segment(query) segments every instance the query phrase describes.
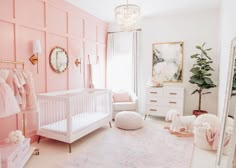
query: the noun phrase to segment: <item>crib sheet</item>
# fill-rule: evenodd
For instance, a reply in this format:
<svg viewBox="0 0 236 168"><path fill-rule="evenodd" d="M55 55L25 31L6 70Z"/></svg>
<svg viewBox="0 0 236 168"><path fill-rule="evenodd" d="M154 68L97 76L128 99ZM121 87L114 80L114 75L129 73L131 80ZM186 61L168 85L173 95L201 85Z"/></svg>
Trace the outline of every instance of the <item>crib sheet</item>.
<svg viewBox="0 0 236 168"><path fill-rule="evenodd" d="M102 112L98 112L94 113L84 112L86 113L81 113L73 116L72 119L72 132L76 132L81 130L87 127L93 123L103 119L109 115L109 114ZM65 119L53 123L42 126L40 129L51 131L57 133L63 134L67 134L67 120Z"/></svg>

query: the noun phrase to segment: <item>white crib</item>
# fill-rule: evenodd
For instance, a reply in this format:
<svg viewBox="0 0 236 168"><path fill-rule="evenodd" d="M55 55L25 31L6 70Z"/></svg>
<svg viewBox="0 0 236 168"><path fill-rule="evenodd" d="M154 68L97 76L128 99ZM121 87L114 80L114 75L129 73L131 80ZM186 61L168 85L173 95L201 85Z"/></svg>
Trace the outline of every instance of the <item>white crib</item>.
<svg viewBox="0 0 236 168"><path fill-rule="evenodd" d="M39 122L37 134L39 135L38 144L41 136L57 140L64 142L69 143L69 152L71 152L71 143L86 135L91 132L109 123L111 128L112 112L112 102L111 93L109 90L93 89L81 89L77 90L70 90L66 91L56 92L41 94L37 96L38 100L39 108Z"/></svg>

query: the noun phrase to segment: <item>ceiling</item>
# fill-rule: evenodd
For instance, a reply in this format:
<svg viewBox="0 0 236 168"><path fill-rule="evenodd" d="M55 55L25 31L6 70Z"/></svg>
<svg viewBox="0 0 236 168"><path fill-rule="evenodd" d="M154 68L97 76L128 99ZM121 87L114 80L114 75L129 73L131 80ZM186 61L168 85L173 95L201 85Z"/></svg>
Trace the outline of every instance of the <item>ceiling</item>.
<svg viewBox="0 0 236 168"><path fill-rule="evenodd" d="M220 0L129 0L129 3L133 3L139 5L141 8L141 17L143 18L148 17L152 17L158 15L167 13L182 12L186 12L196 10L202 10L212 8L218 8L220 4ZM126 0L64 0L78 7L99 18L102 20L109 22L113 22L114 20L114 8L118 5L126 3Z"/></svg>

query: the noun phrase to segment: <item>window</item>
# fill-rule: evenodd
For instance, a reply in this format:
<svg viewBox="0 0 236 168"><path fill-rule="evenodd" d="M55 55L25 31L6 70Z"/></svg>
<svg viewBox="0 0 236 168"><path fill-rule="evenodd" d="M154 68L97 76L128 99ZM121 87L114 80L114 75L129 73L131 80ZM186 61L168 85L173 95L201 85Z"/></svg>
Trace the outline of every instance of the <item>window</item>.
<svg viewBox="0 0 236 168"><path fill-rule="evenodd" d="M107 86L109 89L116 90L132 90L133 88L133 58L133 33L129 32L120 32L122 33L117 33L109 34L108 37L108 48L107 69Z"/></svg>

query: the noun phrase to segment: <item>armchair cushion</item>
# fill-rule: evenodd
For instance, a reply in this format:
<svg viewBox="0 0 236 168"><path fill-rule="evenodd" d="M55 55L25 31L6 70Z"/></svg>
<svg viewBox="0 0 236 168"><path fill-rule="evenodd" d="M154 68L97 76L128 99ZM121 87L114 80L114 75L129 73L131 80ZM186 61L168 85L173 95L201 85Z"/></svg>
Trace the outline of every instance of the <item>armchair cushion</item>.
<svg viewBox="0 0 236 168"><path fill-rule="evenodd" d="M114 102L130 102L130 100L131 102L130 97L128 92L116 92L114 93L113 94L113 98Z"/></svg>
<svg viewBox="0 0 236 168"><path fill-rule="evenodd" d="M136 103L134 102L116 102L118 103L113 103L113 107L115 111L124 111L122 110L130 111L134 110L135 112L136 108Z"/></svg>

